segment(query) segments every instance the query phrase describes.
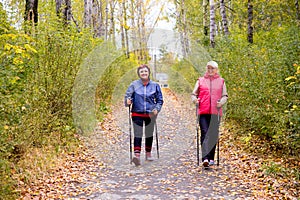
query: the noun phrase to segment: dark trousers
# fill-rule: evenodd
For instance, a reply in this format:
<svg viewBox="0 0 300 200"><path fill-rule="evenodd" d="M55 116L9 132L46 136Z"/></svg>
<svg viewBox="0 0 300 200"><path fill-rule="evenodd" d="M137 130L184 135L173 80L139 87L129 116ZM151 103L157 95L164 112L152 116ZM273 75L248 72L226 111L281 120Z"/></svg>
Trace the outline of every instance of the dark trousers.
<svg viewBox="0 0 300 200"><path fill-rule="evenodd" d="M139 117L135 116L133 117L132 117L134 133L134 152L136 153L140 153L141 151L142 140L143 134L143 129L145 129L145 151L147 152L151 152L152 148L153 140L153 135L155 120L155 118L145 117Z"/></svg>
<svg viewBox="0 0 300 200"><path fill-rule="evenodd" d="M203 162L206 159L210 160L214 160L216 145L218 141L219 133L219 124L218 117L217 115L203 114L205 115L200 115L199 122L200 127L201 131L201 143L202 159Z"/></svg>

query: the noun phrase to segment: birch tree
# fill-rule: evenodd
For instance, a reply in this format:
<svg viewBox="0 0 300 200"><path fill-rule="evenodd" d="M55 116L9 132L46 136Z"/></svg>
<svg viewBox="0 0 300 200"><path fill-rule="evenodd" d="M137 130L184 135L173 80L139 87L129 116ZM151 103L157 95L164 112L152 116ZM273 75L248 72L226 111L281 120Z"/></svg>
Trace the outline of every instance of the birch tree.
<svg viewBox="0 0 300 200"><path fill-rule="evenodd" d="M144 5L143 0L139 0L137 6L137 14L138 12L137 18L138 30L138 34L139 52L139 59L142 60L146 60L146 49L147 45L145 25L145 13L146 11Z"/></svg>
<svg viewBox="0 0 300 200"><path fill-rule="evenodd" d="M216 28L215 19L215 4L214 0L210 0L210 41L211 47L213 47L214 49L215 43L215 26Z"/></svg>
<svg viewBox="0 0 300 200"><path fill-rule="evenodd" d="M114 44L115 42L115 19L114 17L115 13L114 15L116 4L117 2L112 0L109 2L110 10L110 24L109 35L111 36L111 40Z"/></svg>
<svg viewBox="0 0 300 200"><path fill-rule="evenodd" d="M91 28L93 31L95 37L100 37L104 36L104 30L102 10L103 5L102 1L96 0L84 0L84 18L83 20L85 29L86 28Z"/></svg>
<svg viewBox="0 0 300 200"><path fill-rule="evenodd" d="M91 27L92 23L92 0L84 0L84 17L83 21L84 27Z"/></svg>
<svg viewBox="0 0 300 200"><path fill-rule="evenodd" d="M225 5L224 0L220 0L220 12L222 20L222 24L224 32L224 33L227 37L230 33L229 34L228 23L226 13Z"/></svg>
<svg viewBox="0 0 300 200"><path fill-rule="evenodd" d="M127 11L126 13L127 8L126 4L126 0L122 0L122 6L120 18L120 23L121 35L121 39L122 47L125 51L127 58L129 58L129 45L128 30L129 28L127 20Z"/></svg>
<svg viewBox="0 0 300 200"><path fill-rule="evenodd" d="M175 6L176 4L177 20L177 28L179 31L180 40L182 51L182 53L184 57L187 56L187 55L189 51L189 42L188 35L187 24L186 13L185 0L178 0L180 1L176 1Z"/></svg>

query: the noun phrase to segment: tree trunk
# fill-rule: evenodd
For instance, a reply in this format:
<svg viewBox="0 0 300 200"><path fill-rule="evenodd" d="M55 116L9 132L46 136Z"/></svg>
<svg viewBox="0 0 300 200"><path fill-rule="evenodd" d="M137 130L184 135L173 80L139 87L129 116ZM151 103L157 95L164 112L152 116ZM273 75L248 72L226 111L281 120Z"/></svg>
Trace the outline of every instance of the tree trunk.
<svg viewBox="0 0 300 200"><path fill-rule="evenodd" d="M138 29L138 33L139 51L139 60L147 61L146 60L146 51L147 43L146 38L145 21L145 13L144 15L145 10L144 7L143 0L139 0L137 6L137 14L138 12L137 20L137 24L139 24Z"/></svg>
<svg viewBox="0 0 300 200"><path fill-rule="evenodd" d="M214 0L210 0L210 43L212 48L216 47L215 46L215 26L216 28L215 19L215 5Z"/></svg>
<svg viewBox="0 0 300 200"><path fill-rule="evenodd" d="M98 38L104 36L103 24L102 7L102 1L96 0L84 0L84 20L83 18L85 28L91 28L93 31L93 35Z"/></svg>
<svg viewBox="0 0 300 200"><path fill-rule="evenodd" d="M126 0L122 0L122 15L121 19L122 23L122 33L123 37L122 42L122 46L125 51L126 57L129 58L129 45L128 30L127 19L126 4Z"/></svg>
<svg viewBox="0 0 300 200"><path fill-rule="evenodd" d="M71 0L56 0L56 12L58 16L63 18L64 22L66 25L70 24L70 22L72 19L71 2Z"/></svg>
<svg viewBox="0 0 300 200"><path fill-rule="evenodd" d="M85 29L87 27L91 27L92 23L92 0L84 0L84 17L83 21Z"/></svg>
<svg viewBox="0 0 300 200"><path fill-rule="evenodd" d="M110 26L111 24L109 34L111 36L111 40L115 45L115 22L114 17L115 3L117 2L115 2L112 0L110 2Z"/></svg>
<svg viewBox="0 0 300 200"><path fill-rule="evenodd" d="M38 0L26 0L24 21L27 23L25 24L31 25L33 28L38 22ZM27 29L25 25L25 32L27 33L31 32L27 30Z"/></svg>
<svg viewBox="0 0 300 200"><path fill-rule="evenodd" d="M253 20L253 6L251 2L251 0L248 0L248 35L247 39L248 37L248 42L251 43L253 43L253 28L252 24Z"/></svg>
<svg viewBox="0 0 300 200"><path fill-rule="evenodd" d="M208 10L209 0L203 0L203 31L205 36L209 35L208 34L209 27L208 20Z"/></svg>
<svg viewBox="0 0 300 200"><path fill-rule="evenodd" d="M103 24L102 19L102 13L101 11L102 5L101 1L95 0L93 0L92 3L92 21L93 27L94 37L99 38L102 36L103 36L102 28Z"/></svg>
<svg viewBox="0 0 300 200"><path fill-rule="evenodd" d="M131 33L130 37L132 46L133 49L137 49L138 47L138 41L137 26L135 22L135 17L136 11L135 9L136 5L135 0L131 0L130 3L130 15ZM137 50L134 50L134 52L137 56L138 53Z"/></svg>
<svg viewBox="0 0 300 200"><path fill-rule="evenodd" d="M298 0L295 0L296 14L296 19L299 20L300 20L299 6L299 4Z"/></svg>
<svg viewBox="0 0 300 200"><path fill-rule="evenodd" d="M222 19L222 24L224 32L224 33L227 37L230 33L229 34L228 23L226 13L225 5L224 0L220 0L220 11Z"/></svg>
<svg viewBox="0 0 300 200"><path fill-rule="evenodd" d="M108 38L108 0L106 0L105 9L105 40L109 39Z"/></svg>
<svg viewBox="0 0 300 200"><path fill-rule="evenodd" d="M177 27L179 32L180 38L181 48L182 54L185 58L186 57L189 51L189 47L188 32L187 28L186 15L185 0L180 0L180 1L176 3L177 17Z"/></svg>
<svg viewBox="0 0 300 200"><path fill-rule="evenodd" d="M125 0L122 0L122 8L120 12L120 26L121 38L121 42L122 48L125 52L126 55L126 51L125 50L126 48L125 43L126 45L125 40L125 19L124 15L126 15L125 2Z"/></svg>

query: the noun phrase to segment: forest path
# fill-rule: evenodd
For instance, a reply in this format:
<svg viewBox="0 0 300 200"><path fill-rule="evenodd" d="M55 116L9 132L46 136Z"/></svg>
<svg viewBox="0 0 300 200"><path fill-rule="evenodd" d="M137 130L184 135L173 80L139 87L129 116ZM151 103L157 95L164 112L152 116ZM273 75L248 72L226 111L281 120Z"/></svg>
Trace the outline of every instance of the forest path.
<svg viewBox="0 0 300 200"><path fill-rule="evenodd" d="M142 165L137 167L130 163L129 154L129 134L128 110L121 103L115 106L102 123L99 123L94 133L89 138L82 138L85 144L77 154L70 154L62 165L58 166L40 181L32 185L24 194L23 199L98 199L102 200L129 199L224 199L271 199L272 192L266 190L266 184L259 169L258 158L244 153L235 146L234 140L227 131L221 125L220 152L220 165L212 167L208 170L204 170L201 166L197 166L196 147L195 143L196 133L196 122L195 109L190 102L186 102L167 89L163 90L165 103L157 121L158 129L160 158L152 162L145 162L142 155ZM153 155L156 159L156 142L154 136Z"/></svg>

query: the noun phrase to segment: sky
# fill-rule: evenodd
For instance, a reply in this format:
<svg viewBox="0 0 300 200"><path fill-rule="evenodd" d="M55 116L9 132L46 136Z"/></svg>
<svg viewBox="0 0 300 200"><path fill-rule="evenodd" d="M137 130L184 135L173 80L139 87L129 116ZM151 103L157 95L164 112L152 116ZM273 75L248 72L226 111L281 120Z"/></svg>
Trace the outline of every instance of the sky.
<svg viewBox="0 0 300 200"><path fill-rule="evenodd" d="M175 10L175 5L172 3L168 1L164 1L162 0L158 1L153 0L153 2L151 5L151 11L149 15L147 16L146 23L148 22L149 28L151 28L152 27L154 22L158 16L161 7L164 6L163 12L162 12L160 17L167 15L168 15ZM155 27L156 28L171 30L173 30L173 28L175 25L175 19L173 19L169 18L169 21L163 20L159 20Z"/></svg>

